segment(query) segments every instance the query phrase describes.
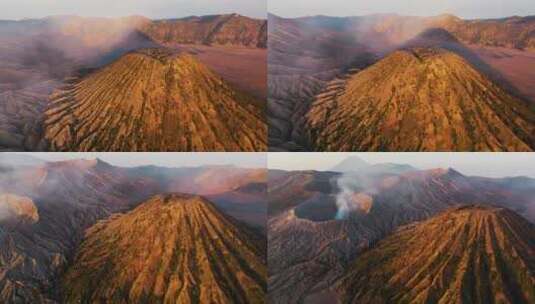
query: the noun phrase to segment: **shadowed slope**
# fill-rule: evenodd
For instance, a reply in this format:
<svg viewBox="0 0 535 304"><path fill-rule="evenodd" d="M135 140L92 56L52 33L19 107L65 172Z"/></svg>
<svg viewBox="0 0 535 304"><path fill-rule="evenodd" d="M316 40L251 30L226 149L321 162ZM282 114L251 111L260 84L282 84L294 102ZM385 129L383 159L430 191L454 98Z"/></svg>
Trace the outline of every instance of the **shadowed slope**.
<svg viewBox="0 0 535 304"><path fill-rule="evenodd" d="M446 30L441 28L429 28L403 44L403 48L442 48L452 52L458 55L471 64L472 67L485 76L491 81L499 85L508 93L514 96L527 101L530 98L522 92L521 87L518 87L504 75L505 70L500 70L487 62L488 56L485 59L482 57L469 46L463 44L452 34ZM529 52L524 52L525 54L529 54ZM486 49L490 51L490 48Z"/></svg>
<svg viewBox="0 0 535 304"><path fill-rule="evenodd" d="M280 18L269 14L268 91L268 114L270 149L275 151L282 150L297 151L309 149L305 145L301 121L302 116L306 113L311 101L321 90L328 81L349 67L363 68L375 61L375 57L365 44L355 39L353 34L341 33L327 29L322 29L302 23L297 19Z"/></svg>
<svg viewBox="0 0 535 304"><path fill-rule="evenodd" d="M72 84L52 95L52 104L46 113L45 128L45 137L50 143L51 150L64 151L257 151L266 149L267 128L257 101L245 94L238 92L191 56L187 55L176 55L163 50L145 49L124 55L121 59L98 71L80 80L73 80Z"/></svg>
<svg viewBox="0 0 535 304"><path fill-rule="evenodd" d="M510 151L532 151L535 147L535 110L521 100L510 95L471 66L466 60L454 53L440 48L413 48L395 52L369 68L346 79L333 81L322 94L318 95L306 117L309 137L315 149L325 151Z"/></svg>
<svg viewBox="0 0 535 304"><path fill-rule="evenodd" d="M379 14L359 17L338 17L318 16L289 19L269 15L269 88L268 111L270 150L321 150L307 140L306 127L300 118L304 116L319 93L338 94L338 90L354 73L369 66L381 58L429 29L439 29L449 32L458 43L468 44L465 49L475 48L479 60L462 56L480 72L488 75L490 71L502 77L490 77L490 80L511 91L516 91L512 94L533 101L532 52L520 50L533 50L535 39L535 17L516 17L488 20L463 20L451 15L444 15L428 17L402 16L395 14ZM445 37L435 36L430 38L440 40ZM378 87L382 83L386 79L378 79ZM492 47L503 47L498 50Z"/></svg>
<svg viewBox="0 0 535 304"><path fill-rule="evenodd" d="M218 208L222 210L227 214L253 227L257 227L265 231L267 222L267 209L268 201L266 180L259 182L254 182L246 184L231 191L208 196L206 197L215 204Z"/></svg>
<svg viewBox="0 0 535 304"><path fill-rule="evenodd" d="M340 280L337 289L342 293L342 303L532 303L535 299L535 251L535 226L513 212L493 207L469 206L448 211L426 221L403 228L396 233L380 242L377 247L360 256L344 278Z"/></svg>
<svg viewBox="0 0 535 304"><path fill-rule="evenodd" d="M168 194L154 197L127 214L118 216L107 221L99 223L87 231L86 238L79 249L73 265L69 269L63 280L66 299L69 303L98 301L118 303L146 302L157 303L263 303L266 289L265 242L256 234L219 213L211 203L200 197L180 194Z"/></svg>
<svg viewBox="0 0 535 304"><path fill-rule="evenodd" d="M73 160L58 162L47 162L27 156L0 154L0 303L67 303L61 298L60 278L72 261L84 237L84 232L98 221L110 218L115 214L129 211L156 194L177 191L213 196L214 201L225 194L247 188L252 183L265 183L265 170L233 168L228 166L167 168L153 166L130 168L115 167L100 160ZM265 224L265 193L249 191L243 202L231 197L219 206L222 213L233 215L235 210L243 211L238 218L247 222L254 222L263 207ZM160 225L160 221L155 221L154 226Z"/></svg>
<svg viewBox="0 0 535 304"><path fill-rule="evenodd" d="M99 220L108 217L113 213L128 210L140 200L145 200L156 187L150 180L130 177L125 170L118 170L103 162L78 160L52 163L41 166L2 171L0 175L0 205L9 203L9 211L4 213L5 206L0 208L0 303L60 303L57 285L57 276L63 272L83 236L83 231ZM7 218L2 219L2 213L7 214ZM10 192L2 194L6 190Z"/></svg>

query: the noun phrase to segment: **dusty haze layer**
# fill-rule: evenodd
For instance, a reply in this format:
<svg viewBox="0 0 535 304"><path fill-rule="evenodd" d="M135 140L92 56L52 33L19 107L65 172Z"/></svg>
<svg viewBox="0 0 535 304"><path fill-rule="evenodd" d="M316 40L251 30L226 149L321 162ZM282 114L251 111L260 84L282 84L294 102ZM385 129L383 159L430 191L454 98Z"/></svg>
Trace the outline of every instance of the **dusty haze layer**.
<svg viewBox="0 0 535 304"><path fill-rule="evenodd" d="M201 150L222 151L260 151L265 150L266 132L264 111L266 92L266 48L267 20L248 18L237 13L176 19L153 20L139 16L115 18L94 18L74 16L59 16L17 21L0 21L0 70L3 74L0 78L0 145L2 150L13 151L84 150L115 151L125 149L129 151L194 151ZM182 96L167 96L152 87L145 87L143 75L116 70L116 78L101 79L100 86L84 89L94 91L91 99L97 103L121 100L115 111L122 114L112 115L105 110L111 107L101 106L95 113L101 118L85 120L87 113L72 120L72 116L62 114L72 111L79 114L88 110L83 101L74 97L85 88L73 89L81 79L90 78L102 70L109 70L113 64L133 52L148 48L157 49L163 53L179 53L194 60L179 62L179 66L185 70L202 65L206 75L218 81L208 81L212 86L197 89ZM176 141L156 148L142 133L144 123L129 126L127 122L146 121L151 132L164 133L167 128L177 130L164 122L153 121L140 104L147 104L147 110L165 107L183 110L191 119L182 117L180 129L189 134L186 126L206 127L214 132L224 129L212 115L214 107L207 106L208 112L195 108L197 98L211 103L224 99L233 99L235 95L246 96L246 104L237 107L253 108L255 123L241 115L228 114L258 132L247 139L235 132L241 144L225 136L219 140L227 143L214 144L214 139L207 138L205 143L188 144L183 141L196 141L193 135L179 135ZM130 136L135 143L118 143L105 142L109 134L95 130L107 121L119 123L117 134L135 133L142 137ZM51 102L59 94L60 101L75 100L68 105L61 104L59 115L51 120L58 125L51 126L46 121L51 108L58 110ZM130 102L127 92L133 86L142 88L151 94L140 95ZM74 126L70 135L65 135L65 125L81 123L87 132L80 132L80 126ZM151 69L146 69L156 82L166 82L162 74L150 73ZM220 78L231 88L216 93ZM217 107L217 112L234 112L233 105ZM98 144L82 144L92 137L98 137ZM185 82L179 83L170 80L170 84L180 87L188 87ZM205 120L200 126L192 120ZM70 142L66 146L57 140ZM234 123L230 123L231 128L238 126ZM53 135L47 134L51 127ZM126 121L119 117L129 117ZM68 123L60 117L69 119ZM58 132L64 132L57 138Z"/></svg>
<svg viewBox="0 0 535 304"><path fill-rule="evenodd" d="M268 84L269 91L268 114L270 150L275 151L527 151L533 151L534 102L532 72L535 63L532 56L535 44L533 17L509 17L498 19L464 19L449 14L429 17L384 14L353 17L330 17L322 15L310 17L286 18L270 15L269 29ZM397 70L392 58L404 52L417 54L419 50L427 54L455 54L462 64L433 65L432 69L420 69L426 62L408 68L408 77L395 75ZM520 145L508 141L510 136L497 139L512 130L520 130ZM453 108L478 108L482 106L488 110L460 113ZM487 126L482 122L495 118L499 120ZM518 128L514 124L524 119L524 127ZM453 122L463 116L463 126ZM369 77L378 69L377 78ZM454 125L466 131L450 129ZM494 143L484 142L489 136ZM456 72L464 76L457 79Z"/></svg>
<svg viewBox="0 0 535 304"><path fill-rule="evenodd" d="M507 292L506 301L528 303L533 296L532 254L534 250L531 233L535 219L535 179L528 177L489 178L480 170L481 176L466 176L454 168L417 169L417 161L410 162L416 166L394 162L367 162L354 156L343 160L329 171L269 170L268 191L270 198L268 213L268 229L269 301L276 303L316 303L327 300L337 300L341 303L375 302L384 303L402 301L422 303L439 299L469 298L471 302L483 303L488 299L501 298ZM486 264L475 256L494 256ZM507 281L498 277L514 278L515 289ZM508 267L485 268L495 262ZM458 218L447 210L457 210L462 215ZM452 266L458 263L472 266L468 268ZM497 156L489 167L501 162ZM524 260L516 263L520 251ZM509 241L511 246L497 246ZM428 220L433 225L419 224ZM419 242L426 239L439 241ZM519 224L511 229L511 223ZM411 264L406 269L405 262Z"/></svg>
<svg viewBox="0 0 535 304"><path fill-rule="evenodd" d="M168 168L148 165L127 168L115 166L98 159L81 159L47 162L22 154L2 154L0 161L0 270L0 303L64 303L67 298L88 301L94 298L108 297L114 302L124 298L120 290L131 289L133 299L145 298L163 299L162 291L168 291L168 298L173 304L187 299L210 299L215 302L225 303L230 299L244 303L259 302L266 291L265 240L267 203L266 170L212 165ZM88 284L86 278L96 274L93 267L84 270L85 265L102 262L99 256L106 251L107 255L106 267L96 267L105 271L120 289L106 290L109 284L99 286ZM137 248L153 254L146 265L136 268L141 261L124 254L128 248ZM161 251L143 249L143 242L154 250L156 243L151 239L168 236L162 243ZM136 276L144 271L151 272L165 263L170 263L160 273L150 277ZM108 224L109 233L92 233ZM120 271L126 269L140 269L136 274ZM172 268L181 278L167 275ZM168 231L182 231L183 235L171 235ZM203 289L203 283L213 282L209 289ZM144 283L136 287L131 284L133 280ZM129 242L124 243L115 237L120 236ZM102 247L102 240L111 247ZM197 235L194 242L189 239L193 235ZM175 247L174 253L165 251ZM179 292L177 283L184 288ZM70 278L66 281L61 280L66 276ZM123 247L120 252L114 249ZM220 243L213 243L218 238Z"/></svg>
<svg viewBox="0 0 535 304"><path fill-rule="evenodd" d="M120 3L110 2L103 0L88 1L80 0L62 0L51 2L45 2L34 0L28 0L24 1L22 6L20 1L10 0L3 1L4 9L0 15L0 19L11 19L40 18L44 16L61 15L80 15L98 17L117 17L131 15L143 15L154 19L179 18L190 16L195 16L237 13L255 18L265 18L266 14L266 2L261 0L234 0L222 2L216 2L209 0L187 1L157 0L125 0Z"/></svg>

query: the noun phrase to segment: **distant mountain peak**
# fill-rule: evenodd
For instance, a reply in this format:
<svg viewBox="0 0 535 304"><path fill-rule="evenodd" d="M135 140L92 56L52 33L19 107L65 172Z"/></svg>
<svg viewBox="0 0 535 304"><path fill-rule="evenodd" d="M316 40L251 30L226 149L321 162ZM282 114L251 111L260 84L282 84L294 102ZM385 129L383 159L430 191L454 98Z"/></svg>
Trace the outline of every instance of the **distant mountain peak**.
<svg viewBox="0 0 535 304"><path fill-rule="evenodd" d="M231 14L196 16L174 19L164 19L158 20L140 27L140 31L155 41L163 45L188 44L221 45L246 47L251 48L266 48L267 38L266 20L247 17L236 13L229 13Z"/></svg>
<svg viewBox="0 0 535 304"><path fill-rule="evenodd" d="M455 21L462 20L461 18L451 13L445 13L443 14L437 15L436 18L438 18L442 19Z"/></svg>
<svg viewBox="0 0 535 304"><path fill-rule="evenodd" d="M346 172L355 171L369 166L370 164L358 156L355 155L347 157L338 164L331 169L330 170L330 171L339 172Z"/></svg>
<svg viewBox="0 0 535 304"><path fill-rule="evenodd" d="M114 166L100 158L96 157L98 158L95 159L96 161L95 167L100 168L110 168Z"/></svg>
<svg viewBox="0 0 535 304"><path fill-rule="evenodd" d="M410 179L426 180L431 179L451 179L456 180L460 178L464 178L465 176L459 172L454 169L450 168L433 168L435 169L420 170L408 171L402 175Z"/></svg>
<svg viewBox="0 0 535 304"><path fill-rule="evenodd" d="M63 281L65 298L69 302L87 302L100 301L111 302L115 299L127 299L127 302L141 302L145 299L151 299L151 302L174 302L178 299L187 303L263 303L266 292L266 271L263 242L259 242L260 236L256 236L254 232L221 214L210 202L198 196L175 193L153 196L132 211L97 224L90 229ZM153 271L156 269L165 269L165 271Z"/></svg>
<svg viewBox="0 0 535 304"><path fill-rule="evenodd" d="M369 174L374 175L387 174L385 175L394 174L399 174L413 171L417 169L407 164L385 163L381 163L371 164L363 160L357 156L350 156L342 161L338 164L329 170L334 172L347 173L363 174L364 175Z"/></svg>

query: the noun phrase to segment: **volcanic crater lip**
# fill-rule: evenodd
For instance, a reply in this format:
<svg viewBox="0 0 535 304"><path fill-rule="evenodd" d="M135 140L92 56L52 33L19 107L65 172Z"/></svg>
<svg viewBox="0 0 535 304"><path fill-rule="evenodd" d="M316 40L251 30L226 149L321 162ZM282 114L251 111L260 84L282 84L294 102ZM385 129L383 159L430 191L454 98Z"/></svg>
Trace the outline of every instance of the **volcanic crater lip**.
<svg viewBox="0 0 535 304"><path fill-rule="evenodd" d="M336 217L338 210L336 205L335 198L331 195L320 194L316 194L296 207L294 209L294 214L296 218L316 223L323 223L327 222L336 221Z"/></svg>
<svg viewBox="0 0 535 304"><path fill-rule="evenodd" d="M455 207L453 207L445 211L446 212L451 212L472 211L480 211L478 210L484 211L499 212L507 210L506 208L500 207L496 205L490 204L476 203L472 203L474 204L463 204L459 206Z"/></svg>
<svg viewBox="0 0 535 304"><path fill-rule="evenodd" d="M156 199L162 199L164 203L168 204L169 203L178 203L176 202L185 203L194 200L200 200L204 202L209 202L203 196L192 194L176 192L170 192L168 193L160 194L156 196L149 200Z"/></svg>
<svg viewBox="0 0 535 304"><path fill-rule="evenodd" d="M140 49L137 49L132 51L126 54L137 55L144 55L160 61L164 64L165 60L182 56L187 54L185 52L177 51L167 48L144 48Z"/></svg>

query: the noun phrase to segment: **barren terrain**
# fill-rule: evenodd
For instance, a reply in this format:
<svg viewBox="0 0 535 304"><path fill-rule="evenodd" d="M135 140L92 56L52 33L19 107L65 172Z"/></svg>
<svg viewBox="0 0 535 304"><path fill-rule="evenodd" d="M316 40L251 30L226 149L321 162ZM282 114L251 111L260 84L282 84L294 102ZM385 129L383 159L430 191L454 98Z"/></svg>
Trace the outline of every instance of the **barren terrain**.
<svg viewBox="0 0 535 304"><path fill-rule="evenodd" d="M44 138L43 129L44 112L49 106L49 95L72 84L73 78L85 77L115 61L126 53L143 48L158 48L179 51L195 56L213 72L240 91L253 96L251 103L261 108L265 108L266 88L266 21L231 14L179 19L153 21L143 17L105 18L88 18L73 16L57 16L17 21L0 21L0 102L0 149L10 151L45 151L50 149L49 141ZM100 99L105 98L107 94L101 92ZM186 33L196 33L190 37L185 37Z"/></svg>
<svg viewBox="0 0 535 304"><path fill-rule="evenodd" d="M444 15L429 17L417 17L386 14L355 17L336 17L318 16L289 19L270 15L269 22L268 88L269 92L268 115L270 150L277 151L376 151L379 147L368 143L366 138L356 138L350 146L339 141L328 148L319 142L333 140L324 137L325 133L354 132L361 132L360 118L344 112L344 120L351 120L352 124L331 125L327 131L327 125L310 138L311 129L301 118L310 112L314 100L338 93L345 88L345 81L352 76L368 69L377 62L406 47L408 43L430 30L436 29L446 32L450 35L441 35L420 39L419 46L442 47L455 52L472 65L475 70L489 78L490 83L497 86L527 104L533 104L533 46L534 41L533 30L535 23L533 17L515 17L487 20L464 20L452 15ZM514 145L507 145L488 147L484 145L469 147L454 144L448 147L438 146L430 149L458 151L477 150L505 151L519 149ZM395 136L407 137L390 129L377 134L386 141L396 141ZM409 147L391 146L393 150L426 150L426 145L415 147L408 143ZM398 89L414 91L410 94L420 94L420 87L410 88L401 83ZM466 99L476 104L480 97L467 94ZM507 98L496 97L491 102L508 103ZM431 135L431 141L440 141L444 139L438 135ZM499 127L490 132L496 135L504 130ZM378 78L377 83L389 82L389 78ZM400 119L413 119L406 113L400 115ZM433 100L428 97L422 101L430 106ZM427 109L413 109L426 115ZM453 38L457 42L457 46L450 45ZM337 104L331 101L330 107L337 108ZM366 128L377 129L381 127L373 125ZM402 129L399 124L393 124L394 128ZM433 75L417 74L425 78ZM449 132L439 128L438 133ZM445 98L445 94L436 94L441 98ZM415 133L409 137L421 136ZM456 140L450 136L449 141Z"/></svg>

